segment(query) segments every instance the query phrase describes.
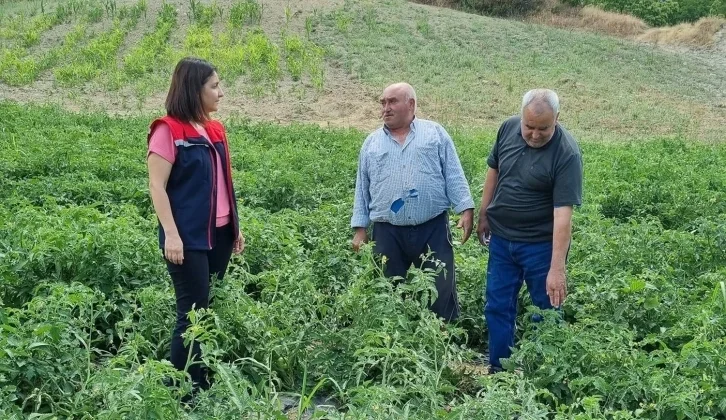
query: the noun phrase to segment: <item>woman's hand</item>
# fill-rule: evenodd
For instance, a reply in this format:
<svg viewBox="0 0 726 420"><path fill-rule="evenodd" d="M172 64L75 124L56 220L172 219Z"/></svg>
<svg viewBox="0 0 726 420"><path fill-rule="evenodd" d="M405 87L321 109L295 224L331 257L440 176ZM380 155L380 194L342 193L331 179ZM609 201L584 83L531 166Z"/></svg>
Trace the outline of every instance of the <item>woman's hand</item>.
<svg viewBox="0 0 726 420"><path fill-rule="evenodd" d="M234 254L239 254L243 252L245 248L245 239L242 231L240 230L238 239L235 240L233 246L233 250Z"/></svg>
<svg viewBox="0 0 726 420"><path fill-rule="evenodd" d="M178 265L182 265L184 260L183 245L182 241L180 237L177 232L177 234L170 234L166 235L165 239L164 254L166 259L172 263Z"/></svg>

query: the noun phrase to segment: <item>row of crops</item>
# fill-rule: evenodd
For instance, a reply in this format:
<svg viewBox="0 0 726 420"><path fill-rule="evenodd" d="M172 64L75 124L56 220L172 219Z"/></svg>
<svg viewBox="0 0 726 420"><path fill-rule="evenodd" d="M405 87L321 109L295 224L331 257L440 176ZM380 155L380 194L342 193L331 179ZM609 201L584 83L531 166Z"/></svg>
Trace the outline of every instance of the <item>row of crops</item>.
<svg viewBox="0 0 726 420"><path fill-rule="evenodd" d="M242 78L251 92L261 93L274 90L281 79L288 78L297 83L304 83L315 89L322 89L324 82L324 50L309 39L312 28L311 16L305 20L305 34L290 30L291 10L286 8L286 23L279 34L267 34L260 25L264 8L257 0L236 0L225 6L192 0L187 3L172 2L150 3L146 0L120 5L113 1L67 0L51 6L33 3L25 8L0 15L0 83L12 86L28 86L41 79L50 80L60 88L74 88L93 83L111 92L130 85L139 98L164 88L173 67L182 56L193 55L213 61L226 83ZM61 37L50 36L55 31L62 33Z"/></svg>
<svg viewBox="0 0 726 420"><path fill-rule="evenodd" d="M413 271L407 284L396 290L367 251L357 256L350 251L350 218L358 150L366 134L355 130L323 129L313 126L234 123L228 127L247 251L233 259L228 277L214 285L212 309L197 312L189 334L204 343L204 361L215 374L215 384L186 409L178 401L189 386L167 361L175 300L156 242L156 224L149 198L144 157L148 118L115 118L98 114L72 114L50 108L0 102L0 174L0 414L0 418L298 418L307 410L318 418L501 419L600 419L723 419L726 406L726 147L656 139L624 144L582 143L585 162L585 205L576 212L569 267L570 295L564 307L564 324L549 319L533 328L527 294L521 294L517 349L507 364L509 371L489 377L476 364L486 350L487 327L482 316L487 252L473 241L457 248L457 273L463 317L456 325L441 324L425 307L432 290L430 273ZM494 133L450 129L474 194L479 194ZM181 380L181 388L166 386L169 377ZM328 406L313 406L326 397ZM163 23L153 30L164 35Z"/></svg>

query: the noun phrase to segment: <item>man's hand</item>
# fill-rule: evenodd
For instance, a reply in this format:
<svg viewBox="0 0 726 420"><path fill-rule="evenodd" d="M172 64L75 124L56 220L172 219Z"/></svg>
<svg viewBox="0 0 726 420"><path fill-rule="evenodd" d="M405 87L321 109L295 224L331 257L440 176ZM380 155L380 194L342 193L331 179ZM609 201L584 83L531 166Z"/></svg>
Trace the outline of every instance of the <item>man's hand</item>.
<svg viewBox="0 0 726 420"><path fill-rule="evenodd" d="M477 225L477 236L479 241L482 246L488 246L491 234L490 228L486 212L487 209L491 203L495 192L499 174L498 169L490 168L489 166L485 179Z"/></svg>
<svg viewBox="0 0 726 420"><path fill-rule="evenodd" d="M472 232L473 226L473 209L467 209L461 213L461 216L457 228L463 229L462 245L467 241L470 236Z"/></svg>
<svg viewBox="0 0 726 420"><path fill-rule="evenodd" d="M356 228L352 243L353 250L356 252L359 252L360 248L363 244L368 242L368 238L367 233L365 228L358 227L360 228Z"/></svg>
<svg viewBox="0 0 726 420"><path fill-rule="evenodd" d="M566 298L567 294L566 274L564 269L550 269L546 281L547 294L550 298L550 302L553 307L558 308L563 304Z"/></svg>
<svg viewBox="0 0 726 420"><path fill-rule="evenodd" d="M488 220L486 214L486 210L482 209L479 213L477 224L477 236L481 245L488 246L491 233Z"/></svg>

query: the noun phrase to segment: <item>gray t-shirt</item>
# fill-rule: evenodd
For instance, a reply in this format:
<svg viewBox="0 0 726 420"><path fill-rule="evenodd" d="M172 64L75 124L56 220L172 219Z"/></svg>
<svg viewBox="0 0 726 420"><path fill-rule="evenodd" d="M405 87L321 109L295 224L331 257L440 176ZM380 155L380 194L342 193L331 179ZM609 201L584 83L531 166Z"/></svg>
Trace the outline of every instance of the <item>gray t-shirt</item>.
<svg viewBox="0 0 726 420"><path fill-rule="evenodd" d="M498 170L498 179L493 198L487 209L487 215L492 233L511 241L526 242L552 241L554 220L553 212L555 207L564 206L580 206L582 201L583 162L580 148L570 133L558 123L552 138L546 145L540 148L528 147L521 134L521 117L517 115L504 122L498 132L497 138L487 162L490 167Z"/></svg>

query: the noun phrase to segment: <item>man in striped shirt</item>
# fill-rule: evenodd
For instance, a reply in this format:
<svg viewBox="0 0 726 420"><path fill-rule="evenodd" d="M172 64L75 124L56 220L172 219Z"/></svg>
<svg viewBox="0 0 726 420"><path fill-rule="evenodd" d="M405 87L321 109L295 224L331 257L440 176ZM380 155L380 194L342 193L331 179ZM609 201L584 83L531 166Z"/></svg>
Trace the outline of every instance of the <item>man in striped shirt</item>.
<svg viewBox="0 0 726 420"><path fill-rule="evenodd" d="M462 243L466 241L472 232L474 203L452 139L439 123L414 117L417 103L414 89L407 83L397 83L387 87L380 98L381 109L384 125L369 135L362 147L359 157L354 206L351 225L355 230L353 245L355 251L368 240L367 229L373 223L372 239L375 243L374 252L386 256L385 275L389 277L400 276L405 278L411 264L436 269L436 262L422 257L431 251L434 259L442 262L445 266L436 276L437 299L431 306L432 312L449 321L459 317L459 307L456 289L453 249L447 211L452 207L461 217L458 227L463 229Z"/></svg>

